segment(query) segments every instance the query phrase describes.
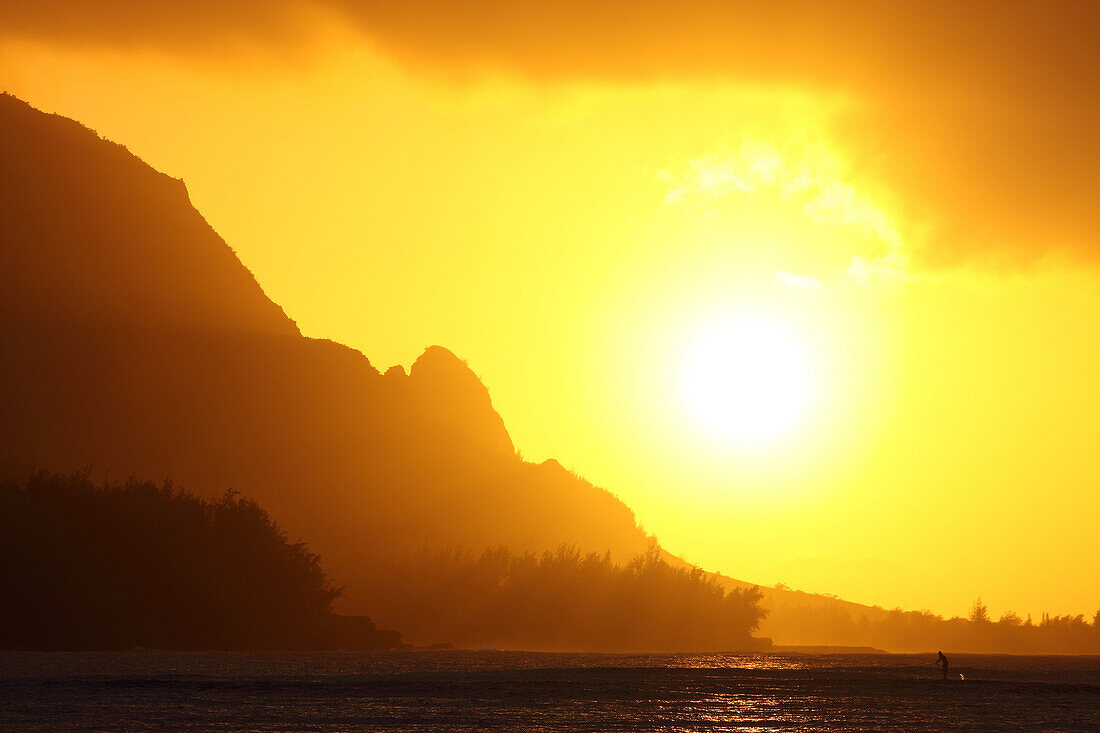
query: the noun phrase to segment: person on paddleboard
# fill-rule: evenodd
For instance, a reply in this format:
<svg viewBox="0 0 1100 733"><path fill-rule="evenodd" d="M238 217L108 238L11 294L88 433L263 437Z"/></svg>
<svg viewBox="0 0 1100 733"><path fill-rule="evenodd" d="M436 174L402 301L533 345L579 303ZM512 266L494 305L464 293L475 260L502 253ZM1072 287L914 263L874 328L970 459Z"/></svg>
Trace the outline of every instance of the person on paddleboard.
<svg viewBox="0 0 1100 733"><path fill-rule="evenodd" d="M947 677L949 664L947 659L943 653L940 650L938 653L938 658L934 664L942 665L943 677L946 681Z"/></svg>

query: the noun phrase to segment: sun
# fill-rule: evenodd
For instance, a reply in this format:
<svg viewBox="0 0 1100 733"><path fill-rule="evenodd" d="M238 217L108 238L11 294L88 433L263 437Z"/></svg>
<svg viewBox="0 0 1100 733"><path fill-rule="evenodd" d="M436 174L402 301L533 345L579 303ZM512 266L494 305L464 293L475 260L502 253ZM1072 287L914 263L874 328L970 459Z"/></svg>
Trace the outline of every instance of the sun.
<svg viewBox="0 0 1100 733"><path fill-rule="evenodd" d="M760 446L772 443L794 430L804 419L812 402L814 387L813 363L804 341L795 329L771 313L755 311L742 311L717 318L703 325L689 340L683 355L681 386L686 409L701 428L719 440L742 446Z"/></svg>

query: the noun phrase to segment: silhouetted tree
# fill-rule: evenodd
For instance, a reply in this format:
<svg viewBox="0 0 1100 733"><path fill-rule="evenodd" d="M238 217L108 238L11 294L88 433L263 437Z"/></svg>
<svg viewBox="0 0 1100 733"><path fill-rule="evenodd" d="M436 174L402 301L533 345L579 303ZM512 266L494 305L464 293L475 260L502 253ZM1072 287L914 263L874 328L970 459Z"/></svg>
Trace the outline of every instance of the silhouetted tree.
<svg viewBox="0 0 1100 733"><path fill-rule="evenodd" d="M990 619L987 608L982 602L981 596L975 602L971 608L970 621L977 624L989 623Z"/></svg>
<svg viewBox="0 0 1100 733"><path fill-rule="evenodd" d="M7 648L129 648L135 646L185 648L251 648L296 646L305 643L325 623L338 590L330 586L317 557L301 542L291 543L258 504L231 491L216 501L203 500L173 486L132 479L123 484L94 486L86 473L69 476L36 473L24 485L0 482L0 646Z"/></svg>

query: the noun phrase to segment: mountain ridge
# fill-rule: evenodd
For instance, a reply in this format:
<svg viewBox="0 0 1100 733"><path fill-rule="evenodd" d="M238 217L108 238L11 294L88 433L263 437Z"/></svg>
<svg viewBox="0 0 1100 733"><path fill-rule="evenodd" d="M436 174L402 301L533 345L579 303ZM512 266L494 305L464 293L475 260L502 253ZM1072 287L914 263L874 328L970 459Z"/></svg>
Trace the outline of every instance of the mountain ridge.
<svg viewBox="0 0 1100 733"><path fill-rule="evenodd" d="M32 320L43 316L95 321L133 321L210 329L301 335L297 325L263 291L248 268L233 267L236 255L192 205L184 182L154 170L124 147L63 116L43 114L9 94L0 97L5 122L0 131L0 163L5 171L0 186L6 215L0 226L5 242L4 285L0 303L6 314Z"/></svg>
<svg viewBox="0 0 1100 733"><path fill-rule="evenodd" d="M564 542L625 558L645 549L648 539L622 501L557 467L520 460L485 387L466 363L442 347L430 347L410 368L381 373L362 352L332 341L305 337L192 205L182 182L152 169L122 146L104 140L77 122L42 112L6 93L0 97L0 375L0 465L73 472L89 466L110 475L166 476L206 497L233 487L262 503L291 535L305 537L320 551L333 577L349 588L343 604L352 611L369 610L369 599L356 596L354 578L379 553L409 555L431 547L507 546L519 550L550 550Z"/></svg>

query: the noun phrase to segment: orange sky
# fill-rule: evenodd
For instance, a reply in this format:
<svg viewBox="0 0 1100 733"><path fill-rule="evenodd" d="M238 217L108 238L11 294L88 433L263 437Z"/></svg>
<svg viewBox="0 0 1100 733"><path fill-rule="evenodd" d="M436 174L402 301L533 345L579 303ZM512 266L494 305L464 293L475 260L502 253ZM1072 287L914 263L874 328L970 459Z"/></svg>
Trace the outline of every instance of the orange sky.
<svg viewBox="0 0 1100 733"><path fill-rule="evenodd" d="M186 16L166 2L155 19L117 3L110 17L92 17L80 2L13 3L0 10L0 86L41 108L77 118L188 185L193 202L305 332L359 347L378 367L410 363L427 344L442 343L465 358L485 381L521 452L532 460L553 457L621 496L673 553L747 580L839 594L852 600L955 614L981 595L994 613L1093 612L1100 603L1097 541L1100 417L1100 274L1097 270L1097 97L1087 4L1005 4L995 15L934 4L912 14L832 13L801 7L751 14L721 3L647 4L639 14L611 5L597 14L585 4L459 4L444 18L422 4L325 3L313 14L287 4L211 3ZM709 429L685 406L683 377L692 337L717 319L744 312L765 313L798 343L813 371L814 393L794 427L763 444L740 445Z"/></svg>

